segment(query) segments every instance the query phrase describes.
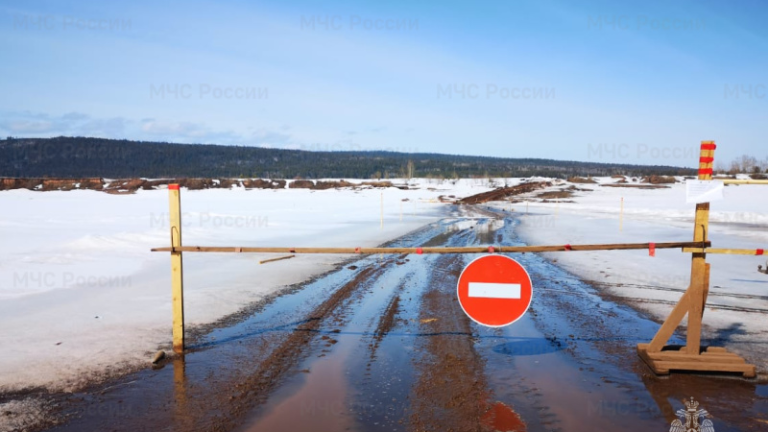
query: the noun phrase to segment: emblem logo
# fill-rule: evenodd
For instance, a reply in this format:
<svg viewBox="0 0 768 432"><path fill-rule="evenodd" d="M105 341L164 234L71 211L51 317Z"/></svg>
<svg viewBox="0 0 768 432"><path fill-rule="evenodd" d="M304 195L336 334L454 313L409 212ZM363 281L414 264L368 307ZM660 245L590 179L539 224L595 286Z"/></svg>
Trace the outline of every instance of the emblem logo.
<svg viewBox="0 0 768 432"><path fill-rule="evenodd" d="M703 409L699 409L699 402L696 402L692 396L690 402L685 402L687 409L681 409L676 412L676 414L679 419L674 420L671 425L670 432L715 432L712 421L705 417L709 417L709 413Z"/></svg>

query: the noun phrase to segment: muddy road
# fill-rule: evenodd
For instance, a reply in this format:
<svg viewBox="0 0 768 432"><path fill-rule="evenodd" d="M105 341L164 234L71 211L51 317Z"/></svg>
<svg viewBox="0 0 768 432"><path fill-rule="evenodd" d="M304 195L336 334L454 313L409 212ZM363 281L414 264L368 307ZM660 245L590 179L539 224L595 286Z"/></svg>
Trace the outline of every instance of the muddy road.
<svg viewBox="0 0 768 432"><path fill-rule="evenodd" d="M717 431L768 431L768 384L756 380L690 375L654 376L635 355L635 344L651 340L659 325L627 306L612 302L599 291L535 254L508 254L527 268L534 283L533 303L527 315L513 325L499 329L482 328L465 316L456 299L456 283L461 270L475 255L367 256L347 263L326 275L282 293L230 325L196 336L187 355L170 359L158 368L145 370L75 395L52 395L61 422L48 431L236 431L240 432L319 431L667 431L684 399L695 398L711 415ZM517 220L479 208L466 206L454 209L442 220L394 241L389 246L455 246L497 244L522 244L515 235Z"/></svg>

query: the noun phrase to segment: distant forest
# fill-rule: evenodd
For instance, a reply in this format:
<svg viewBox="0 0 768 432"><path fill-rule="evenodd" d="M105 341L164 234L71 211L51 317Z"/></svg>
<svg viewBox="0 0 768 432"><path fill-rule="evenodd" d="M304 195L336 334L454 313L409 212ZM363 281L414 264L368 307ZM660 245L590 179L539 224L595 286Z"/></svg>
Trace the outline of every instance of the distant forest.
<svg viewBox="0 0 768 432"><path fill-rule="evenodd" d="M237 146L180 144L79 137L58 137L54 138L10 138L0 141L0 176L9 177L81 178L85 177L124 178L144 177L149 178L215 177L291 179L344 178L378 179L415 177L438 178L501 177L520 177L539 176L554 177L627 175L642 176L655 174L676 175L694 175L695 169L666 166L650 166L552 160L548 159L483 157L426 153L404 153L377 151L322 152Z"/></svg>

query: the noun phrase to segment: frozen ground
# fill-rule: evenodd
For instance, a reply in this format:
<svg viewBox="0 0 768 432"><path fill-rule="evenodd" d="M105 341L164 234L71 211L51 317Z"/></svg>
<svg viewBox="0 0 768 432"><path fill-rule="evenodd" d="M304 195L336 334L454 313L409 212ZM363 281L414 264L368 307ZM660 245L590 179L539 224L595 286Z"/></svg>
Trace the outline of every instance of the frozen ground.
<svg viewBox="0 0 768 432"><path fill-rule="evenodd" d="M696 205L685 203L685 184L679 183L667 189L639 189L604 187L594 184L576 184L582 191L576 191L574 197L545 203L534 197L541 192L529 193L528 216L525 203L495 204L521 213L520 234L530 244L638 243L651 242L691 241L693 237L693 220ZM709 255L708 260L712 265L710 295L704 321L709 339L743 354L764 373L768 367L768 276L757 272L757 265L766 266L766 257L750 256ZM654 259L645 251L549 253L548 257L578 276L596 282L607 292L649 313L658 320L663 320L688 286L690 277L690 255L676 250L658 250ZM711 203L710 239L714 247L727 248L768 249L768 187L754 185L726 186L724 200ZM620 221L621 197L625 199L623 226ZM549 190L558 190L572 184L564 183ZM599 179L600 183L616 182L612 179Z"/></svg>
<svg viewBox="0 0 768 432"><path fill-rule="evenodd" d="M148 362L153 352L170 344L170 266L168 253L151 253L149 248L169 245L167 190L139 191L133 195L114 195L93 191L43 192L17 190L0 192L0 344L0 393L38 387L69 391L89 380L105 377ZM384 189L311 191L306 189L265 190L221 189L182 192L183 238L184 245L264 246L374 246L435 220L441 208L435 197L451 193L468 195L489 190L486 180L464 180L455 185L421 180L417 190ZM273 292L326 271L346 257L324 255L298 256L294 259L259 265L266 255L190 254L184 255L186 321L191 326L213 322ZM380 206L383 192L385 224L380 228Z"/></svg>

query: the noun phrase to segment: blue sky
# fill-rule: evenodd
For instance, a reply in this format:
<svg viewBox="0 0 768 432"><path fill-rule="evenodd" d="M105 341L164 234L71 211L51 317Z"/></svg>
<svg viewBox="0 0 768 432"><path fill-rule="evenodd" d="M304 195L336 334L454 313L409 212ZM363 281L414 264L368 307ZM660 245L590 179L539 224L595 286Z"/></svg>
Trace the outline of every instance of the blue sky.
<svg viewBox="0 0 768 432"><path fill-rule="evenodd" d="M719 160L726 161L745 153L765 159L768 127L768 4L759 1L591 2L561 1L438 2L280 1L178 2L0 1L0 137L78 135L190 143L208 143L320 150L388 150L695 166L699 141L717 140Z"/></svg>

